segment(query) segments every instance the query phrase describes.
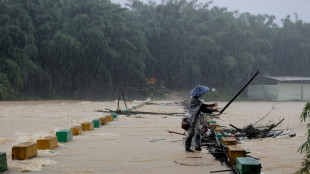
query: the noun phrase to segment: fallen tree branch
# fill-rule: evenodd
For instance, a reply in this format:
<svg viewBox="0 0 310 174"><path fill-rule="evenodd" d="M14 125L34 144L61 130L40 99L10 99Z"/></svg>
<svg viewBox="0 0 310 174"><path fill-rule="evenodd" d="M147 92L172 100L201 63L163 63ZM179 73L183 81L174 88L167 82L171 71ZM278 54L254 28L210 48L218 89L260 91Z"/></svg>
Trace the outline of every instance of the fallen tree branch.
<svg viewBox="0 0 310 174"><path fill-rule="evenodd" d="M271 125L269 129L268 128L264 134L263 133L262 139L266 136L269 131L277 126L283 121L285 120L283 119L275 125Z"/></svg>
<svg viewBox="0 0 310 174"><path fill-rule="evenodd" d="M184 135L185 137L185 132L183 133L176 132L167 130L169 133L172 133L180 135Z"/></svg>
<svg viewBox="0 0 310 174"><path fill-rule="evenodd" d="M103 110L96 110L96 112L112 113L110 112L116 113L122 115L128 115L129 113L134 115L139 114L144 114L159 115L164 115L179 116L184 116L184 113L163 113L153 112L149 112L133 111L122 111L118 110L117 112L117 110L115 111L105 108L106 110L107 111Z"/></svg>

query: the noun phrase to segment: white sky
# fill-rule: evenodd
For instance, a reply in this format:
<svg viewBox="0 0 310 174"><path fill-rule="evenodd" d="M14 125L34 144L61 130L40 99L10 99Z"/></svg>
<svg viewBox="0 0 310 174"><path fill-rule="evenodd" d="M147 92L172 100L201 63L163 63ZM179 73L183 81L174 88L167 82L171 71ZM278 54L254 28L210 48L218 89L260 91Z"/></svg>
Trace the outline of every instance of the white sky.
<svg viewBox="0 0 310 174"><path fill-rule="evenodd" d="M233 11L237 10L241 13L244 12L248 12L252 14L262 14L275 15L277 23L281 23L280 21L288 15L291 15L291 20L295 20L293 13L296 12L298 15L299 19L301 19L305 22L310 23L310 0L213 0L212 6L227 7L228 11ZM112 2L119 3L123 6L128 0L111 0ZM211 0L199 0L199 2L208 2ZM146 3L149 1L147 0L140 0ZM161 0L155 0L156 2L161 3Z"/></svg>

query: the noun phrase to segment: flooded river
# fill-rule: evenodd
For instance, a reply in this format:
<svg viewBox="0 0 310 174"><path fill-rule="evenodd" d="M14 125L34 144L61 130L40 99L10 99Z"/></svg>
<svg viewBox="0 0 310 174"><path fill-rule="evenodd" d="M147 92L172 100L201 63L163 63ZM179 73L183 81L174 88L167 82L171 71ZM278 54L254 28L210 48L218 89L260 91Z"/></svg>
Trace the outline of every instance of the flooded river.
<svg viewBox="0 0 310 174"><path fill-rule="evenodd" d="M60 101L26 101L24 102L0 102L0 151L7 153L9 170L3 173L17 173L24 172L35 173L39 171L43 173L113 173L117 174L140 173L176 173L180 174L195 173L208 173L214 170L228 169L204 150L199 153L186 153L183 148L183 135L169 134L167 130L184 133L180 127L181 117L177 116L157 115L132 115L128 117L120 115L118 120L89 132L85 132L80 136L75 136L73 140L67 143L59 143L59 147L53 150L39 150L38 156L32 159L22 161L11 161L11 150L12 146L22 142L31 141L35 142L39 138L54 134L61 129L68 129L83 122L91 121L107 114L95 110L107 108L115 110L118 102ZM276 128L296 133L295 137L285 136L255 140L244 140L241 145L253 156L259 158L262 164L262 170L264 174L290 174L295 172L300 166L303 156L296 152L298 148L305 140L306 124L299 124L299 116L305 104L301 102L285 102L281 103L263 102L234 102L225 112L217 122L228 127L232 124L239 127L252 123L270 112L268 116L263 120L262 124L272 121L276 123L284 118L284 122ZM145 105L137 111L158 112L183 112L183 108L179 106L153 105ZM134 101L127 103L129 107L139 105L144 101ZM159 103L171 103L176 101L155 101ZM219 103L219 107L223 107L227 103ZM121 103L121 109L126 108Z"/></svg>

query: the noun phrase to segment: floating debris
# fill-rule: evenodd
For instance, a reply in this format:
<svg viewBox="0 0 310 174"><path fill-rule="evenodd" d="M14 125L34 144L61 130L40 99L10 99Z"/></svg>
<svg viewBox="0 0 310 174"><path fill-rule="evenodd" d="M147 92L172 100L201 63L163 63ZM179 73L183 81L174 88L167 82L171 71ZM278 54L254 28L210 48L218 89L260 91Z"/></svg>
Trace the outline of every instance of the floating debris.
<svg viewBox="0 0 310 174"><path fill-rule="evenodd" d="M142 114L158 115L163 115L178 116L184 116L184 113L168 113L154 112L150 112L134 111L128 111L114 110L116 111L106 108L105 109L107 110L97 110L96 112L114 113L116 113L122 115L128 115L128 113L133 114L131 115Z"/></svg>
<svg viewBox="0 0 310 174"><path fill-rule="evenodd" d="M160 138L158 139L153 139L149 142L154 142L158 141L165 140L165 138Z"/></svg>
<svg viewBox="0 0 310 174"><path fill-rule="evenodd" d="M276 124L267 125L263 126L256 126L253 124L251 124L243 128L239 128L231 124L229 124L230 126L234 128L235 129L231 132L233 133L236 134L242 134L244 138L245 137L249 139L254 139L271 137L274 138L278 136L288 135L291 137L295 136L297 134L291 133L284 133L284 131L282 130L272 130L276 127L285 120L283 119Z"/></svg>

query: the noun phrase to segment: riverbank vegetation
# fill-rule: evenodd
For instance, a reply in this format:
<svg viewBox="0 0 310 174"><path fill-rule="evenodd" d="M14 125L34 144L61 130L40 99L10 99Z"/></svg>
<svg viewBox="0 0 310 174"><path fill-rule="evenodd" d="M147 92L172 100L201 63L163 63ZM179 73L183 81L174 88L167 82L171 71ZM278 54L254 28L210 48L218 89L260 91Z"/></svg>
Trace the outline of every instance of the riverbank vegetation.
<svg viewBox="0 0 310 174"><path fill-rule="evenodd" d="M295 173L300 174L308 174L310 170L310 124L308 121L308 120L310 116L310 103L308 102L307 102L301 114L300 115L300 122L303 123L307 123L307 129L308 129L306 134L307 138L305 142L300 146L298 150L299 152L304 154L305 155L303 161L301 165L301 168Z"/></svg>
<svg viewBox="0 0 310 174"><path fill-rule="evenodd" d="M217 88L231 88L236 90L246 83L258 69L261 75L266 74L284 76L309 76L310 72L310 23L305 23L296 16L283 18L281 27L275 23L275 17L268 15L252 15L248 13L231 12L224 8L209 7L209 3L199 4L194 1L176 0L165 1L161 4L150 3L145 4L137 0L130 0L126 8L106 0L1 0L0 6L0 100L16 100L33 98L44 99L99 99L118 96L122 92L137 94L147 91L146 79L153 77L157 79L156 85L164 85L168 89L175 90L192 89L197 83Z"/></svg>

